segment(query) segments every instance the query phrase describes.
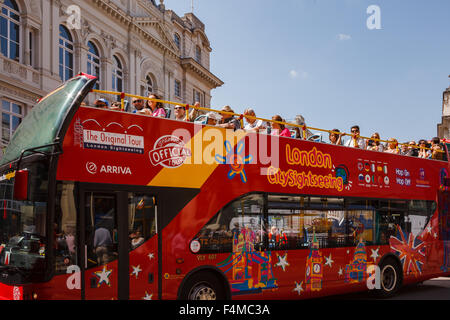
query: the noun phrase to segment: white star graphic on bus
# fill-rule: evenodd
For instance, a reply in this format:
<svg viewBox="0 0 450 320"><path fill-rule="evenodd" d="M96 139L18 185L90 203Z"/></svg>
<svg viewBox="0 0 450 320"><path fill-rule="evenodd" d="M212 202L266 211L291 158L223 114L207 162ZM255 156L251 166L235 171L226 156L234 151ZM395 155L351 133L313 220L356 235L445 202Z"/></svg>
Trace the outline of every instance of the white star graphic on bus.
<svg viewBox="0 0 450 320"><path fill-rule="evenodd" d="M342 267L340 267L338 273L339 276L342 276L343 275L343 271Z"/></svg>
<svg viewBox="0 0 450 320"><path fill-rule="evenodd" d="M146 292L145 290L145 296L141 299L146 300L152 300L152 298L153 294L148 294L147 290Z"/></svg>
<svg viewBox="0 0 450 320"><path fill-rule="evenodd" d="M431 234L432 230L432 227L430 222L426 228L427 232Z"/></svg>
<svg viewBox="0 0 450 320"><path fill-rule="evenodd" d="M292 290L295 291L299 294L297 295L301 295L301 293L304 289L302 287L303 281L302 281L298 283L295 280L295 288Z"/></svg>
<svg viewBox="0 0 450 320"><path fill-rule="evenodd" d="M332 260L332 256L330 252L330 254L327 258L325 255L326 263L325 261L325 265L328 265L331 269L332 265L332 262L333 264L334 260Z"/></svg>
<svg viewBox="0 0 450 320"><path fill-rule="evenodd" d="M369 256L373 258L374 262L376 262L376 261L379 256L378 251L380 249L378 246L378 248L374 250L375 249L371 249L372 253L372 254Z"/></svg>
<svg viewBox="0 0 450 320"><path fill-rule="evenodd" d="M284 271L285 271L285 267L290 265L289 264L287 261L287 253L283 256L281 256L277 254L278 258L278 263L276 263L276 266L280 266L283 270Z"/></svg>
<svg viewBox="0 0 450 320"><path fill-rule="evenodd" d="M154 253L149 253L148 256L150 260L154 259Z"/></svg>
<svg viewBox="0 0 450 320"><path fill-rule="evenodd" d="M129 275L135 275L137 280L139 273L143 270L140 267L140 265L137 266L132 266L133 270L133 272Z"/></svg>
<svg viewBox="0 0 450 320"><path fill-rule="evenodd" d="M99 288L102 283L106 283L109 286L111 286L110 282L109 277L112 272L112 270L107 270L106 266L103 266L103 269L104 270L95 272L95 275L99 277L99 281L97 286L98 286Z"/></svg>

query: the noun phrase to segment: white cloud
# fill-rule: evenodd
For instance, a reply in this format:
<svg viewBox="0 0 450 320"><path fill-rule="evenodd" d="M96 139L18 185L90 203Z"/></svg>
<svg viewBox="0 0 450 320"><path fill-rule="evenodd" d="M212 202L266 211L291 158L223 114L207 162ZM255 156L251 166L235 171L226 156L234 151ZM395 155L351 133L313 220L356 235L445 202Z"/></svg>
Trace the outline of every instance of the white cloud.
<svg viewBox="0 0 450 320"><path fill-rule="evenodd" d="M309 75L308 72L304 71L298 71L293 69L289 72L289 76L293 79L295 79L299 77L302 79L304 79L308 78Z"/></svg>
<svg viewBox="0 0 450 320"><path fill-rule="evenodd" d="M298 76L298 72L295 70L291 70L289 73L290 77L293 79L297 78Z"/></svg>
<svg viewBox="0 0 450 320"><path fill-rule="evenodd" d="M343 33L339 34L338 33L337 38L338 40L343 41L351 40L352 38L351 36L347 34L341 34Z"/></svg>

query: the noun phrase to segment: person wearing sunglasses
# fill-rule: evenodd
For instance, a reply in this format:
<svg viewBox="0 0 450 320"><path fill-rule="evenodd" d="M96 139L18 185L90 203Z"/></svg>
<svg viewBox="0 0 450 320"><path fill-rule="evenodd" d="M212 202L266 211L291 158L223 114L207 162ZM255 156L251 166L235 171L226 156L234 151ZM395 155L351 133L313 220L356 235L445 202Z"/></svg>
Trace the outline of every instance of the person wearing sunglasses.
<svg viewBox="0 0 450 320"><path fill-rule="evenodd" d="M365 149L369 150L382 152L384 151L384 147L382 143L380 141L380 136L378 132L375 132L367 142L367 148Z"/></svg>
<svg viewBox="0 0 450 320"><path fill-rule="evenodd" d="M422 139L419 142L419 152L418 157L420 158L424 158L426 159L430 157L431 153L430 151L426 149L428 146L428 144L426 140Z"/></svg>
<svg viewBox="0 0 450 320"><path fill-rule="evenodd" d="M186 112L185 107L179 106L181 105L176 105L174 108L175 121L176 120L181 121L185 121L186 119Z"/></svg>
<svg viewBox="0 0 450 320"><path fill-rule="evenodd" d="M365 149L365 144L364 139L360 138L360 129L358 125L355 125L351 127L351 130L352 136L345 144L345 146L350 147Z"/></svg>
<svg viewBox="0 0 450 320"><path fill-rule="evenodd" d="M144 100L140 98L132 98L132 103L135 110L132 111L132 113L141 114L145 114L149 115L152 114L148 111L150 110L144 110L147 109L144 105Z"/></svg>

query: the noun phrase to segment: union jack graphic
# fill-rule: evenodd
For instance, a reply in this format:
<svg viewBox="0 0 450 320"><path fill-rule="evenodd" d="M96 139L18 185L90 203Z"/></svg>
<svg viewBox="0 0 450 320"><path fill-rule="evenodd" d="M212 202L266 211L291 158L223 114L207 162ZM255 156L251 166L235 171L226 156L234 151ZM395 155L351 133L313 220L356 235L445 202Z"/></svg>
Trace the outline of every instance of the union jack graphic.
<svg viewBox="0 0 450 320"><path fill-rule="evenodd" d="M418 275L422 273L422 269L425 261L426 251L426 245L424 241L419 237L415 237L412 233L406 234L408 233L402 231L401 227L397 225L397 237L391 236L389 241L391 250L397 255L402 263L403 267L403 271L407 274L413 274L417 277Z"/></svg>

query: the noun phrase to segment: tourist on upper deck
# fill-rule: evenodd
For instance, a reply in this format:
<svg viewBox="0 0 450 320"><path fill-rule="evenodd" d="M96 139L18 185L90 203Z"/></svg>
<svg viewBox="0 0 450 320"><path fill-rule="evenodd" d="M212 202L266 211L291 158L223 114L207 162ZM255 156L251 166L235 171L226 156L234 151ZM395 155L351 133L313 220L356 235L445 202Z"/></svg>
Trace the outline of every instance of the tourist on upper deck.
<svg viewBox="0 0 450 320"><path fill-rule="evenodd" d="M291 137L291 133L290 133L289 129L286 128L284 124L283 124L272 122L271 125L271 135L275 135L287 137ZM275 121L284 122L281 116L280 115L276 115L272 117L272 120Z"/></svg>
<svg viewBox="0 0 450 320"><path fill-rule="evenodd" d="M174 108L174 110L175 120L184 121L186 120L186 112L185 107L178 105L177 104Z"/></svg>
<svg viewBox="0 0 450 320"><path fill-rule="evenodd" d="M431 154L430 150L424 149L428 147L427 141L423 139L422 138L419 142L419 150L418 157L421 158L428 158Z"/></svg>
<svg viewBox="0 0 450 320"><path fill-rule="evenodd" d="M395 138L391 138L387 141L389 141L388 145L385 151L384 152L396 154L399 154L400 152L398 146L398 142Z"/></svg>
<svg viewBox="0 0 450 320"><path fill-rule="evenodd" d="M151 113L150 109L146 108L144 102L145 101L141 98L137 98L133 97L132 100L132 104L135 109L135 110L132 111L132 113L141 114L151 115Z"/></svg>
<svg viewBox="0 0 450 320"><path fill-rule="evenodd" d="M110 108L110 110L121 111L121 102L115 101L117 102L113 102Z"/></svg>
<svg viewBox="0 0 450 320"><path fill-rule="evenodd" d="M410 141L409 143L408 150L406 154L407 156L411 156L416 157L418 156L418 149L416 147L416 142L414 141Z"/></svg>
<svg viewBox="0 0 450 320"><path fill-rule="evenodd" d="M407 155L409 148L408 142L404 142L406 143L401 143L399 149L399 154L402 155Z"/></svg>
<svg viewBox="0 0 450 320"><path fill-rule="evenodd" d="M339 145L343 145L342 138L342 132L341 134L339 129L333 129L332 132L329 133L329 140L331 144Z"/></svg>
<svg viewBox="0 0 450 320"><path fill-rule="evenodd" d="M105 109L108 109L109 105L108 101L106 99L102 98L97 100L94 102L94 107Z"/></svg>
<svg viewBox="0 0 450 320"><path fill-rule="evenodd" d="M266 129L263 121L259 119L253 119L248 117L248 116L252 117L256 117L255 111L251 108L247 108L244 112L243 114L247 123L244 128L244 129L248 131L258 132L262 129Z"/></svg>
<svg viewBox="0 0 450 320"><path fill-rule="evenodd" d="M222 120L219 126L224 128L236 130L241 129L241 125L240 121L236 118L235 118L233 114L229 114L221 113ZM230 113L234 113L234 112L229 106L225 106L220 110L222 111Z"/></svg>
<svg viewBox="0 0 450 320"><path fill-rule="evenodd" d="M438 137L434 137L431 141L432 145L431 146L431 154L430 158L432 159L439 160L443 160L444 158L444 153L441 151L444 151L444 149L440 142L440 138Z"/></svg>
<svg viewBox="0 0 450 320"><path fill-rule="evenodd" d="M152 100L147 100L147 108L149 108L152 116L157 117L165 118L166 117L166 113L161 102L157 102ZM161 100L161 96L160 98L157 94L152 94L147 98Z"/></svg>
<svg viewBox="0 0 450 320"><path fill-rule="evenodd" d="M374 132L376 133L372 134L371 139L367 140L367 150L377 151L382 152L384 151L384 146L381 142L380 140L380 136L378 132Z"/></svg>
<svg viewBox="0 0 450 320"><path fill-rule="evenodd" d="M363 149L365 149L365 144L364 139L360 138L360 129L358 125L355 125L351 127L351 130L352 136L345 144L345 146L358 148Z"/></svg>
<svg viewBox="0 0 450 320"><path fill-rule="evenodd" d="M213 125L213 126L217 125L220 121L221 120L221 116L215 112L214 112L211 111L206 114L207 120L206 124L209 125Z"/></svg>

